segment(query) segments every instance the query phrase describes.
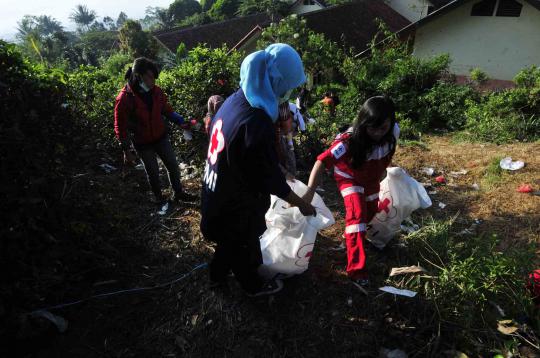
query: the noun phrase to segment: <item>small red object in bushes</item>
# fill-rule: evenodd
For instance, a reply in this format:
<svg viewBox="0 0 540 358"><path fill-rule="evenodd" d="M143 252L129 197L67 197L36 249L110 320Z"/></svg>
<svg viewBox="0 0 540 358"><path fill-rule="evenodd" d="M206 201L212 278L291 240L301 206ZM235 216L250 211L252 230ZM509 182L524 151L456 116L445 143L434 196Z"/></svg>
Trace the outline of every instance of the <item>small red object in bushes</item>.
<svg viewBox="0 0 540 358"><path fill-rule="evenodd" d="M218 79L217 82L220 86L224 86L225 85L225 81L222 79Z"/></svg>
<svg viewBox="0 0 540 358"><path fill-rule="evenodd" d="M532 187L531 186L527 184L522 184L524 185L518 186L520 187L516 190L520 193L532 193L533 191Z"/></svg>
<svg viewBox="0 0 540 358"><path fill-rule="evenodd" d="M446 180L444 176L437 176L439 177L435 178L435 181L438 183L442 184L446 183Z"/></svg>
<svg viewBox="0 0 540 358"><path fill-rule="evenodd" d="M533 299L536 304L536 305L540 306L540 269L535 271L529 275L529 279L527 283L527 287L530 291L533 296Z"/></svg>

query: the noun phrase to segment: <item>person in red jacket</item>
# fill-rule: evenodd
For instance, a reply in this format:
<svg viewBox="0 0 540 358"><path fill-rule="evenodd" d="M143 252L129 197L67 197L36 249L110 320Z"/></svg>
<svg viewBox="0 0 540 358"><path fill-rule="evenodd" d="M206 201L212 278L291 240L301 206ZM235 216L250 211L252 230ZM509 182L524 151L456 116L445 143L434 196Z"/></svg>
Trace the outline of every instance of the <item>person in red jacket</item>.
<svg viewBox="0 0 540 358"><path fill-rule="evenodd" d="M303 200L310 202L320 181L320 177L325 168L333 170L334 178L343 197L346 214L346 221L345 234L348 261L347 266L347 273L355 285L365 286L369 283L365 265L366 260L363 243L366 235L367 225L378 211L379 184L391 162L399 135L399 127L396 122L395 115L395 106L391 99L381 96L377 96L369 99L364 103L353 126L344 133L338 135L329 149L319 155L311 173L308 185L309 189Z"/></svg>
<svg viewBox="0 0 540 358"><path fill-rule="evenodd" d="M159 166L157 160L158 155L167 169L171 185L174 191L174 201L192 201L196 198L182 190L178 163L168 136L163 116L167 117L170 121L187 129L189 125L178 113L174 112L164 93L155 83L159 75L158 67L149 59L141 57L136 59L133 64L128 70L125 77L128 82L116 97L115 108L115 121L114 130L124 152L124 160L128 163L134 163L136 159L131 149L132 144L143 162L149 183L159 205L165 202L159 179Z"/></svg>

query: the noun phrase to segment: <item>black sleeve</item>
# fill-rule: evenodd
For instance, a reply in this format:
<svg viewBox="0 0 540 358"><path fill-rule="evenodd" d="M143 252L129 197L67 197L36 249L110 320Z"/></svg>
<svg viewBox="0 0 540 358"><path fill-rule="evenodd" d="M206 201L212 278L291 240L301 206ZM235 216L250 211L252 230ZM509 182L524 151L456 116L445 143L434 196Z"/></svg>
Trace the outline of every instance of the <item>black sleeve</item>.
<svg viewBox="0 0 540 358"><path fill-rule="evenodd" d="M274 127L272 121L266 116L256 116L246 124L245 141L246 157L249 178L252 183L255 183L261 192L278 196L283 199L289 195L291 189L287 183L285 177L280 168L276 148Z"/></svg>

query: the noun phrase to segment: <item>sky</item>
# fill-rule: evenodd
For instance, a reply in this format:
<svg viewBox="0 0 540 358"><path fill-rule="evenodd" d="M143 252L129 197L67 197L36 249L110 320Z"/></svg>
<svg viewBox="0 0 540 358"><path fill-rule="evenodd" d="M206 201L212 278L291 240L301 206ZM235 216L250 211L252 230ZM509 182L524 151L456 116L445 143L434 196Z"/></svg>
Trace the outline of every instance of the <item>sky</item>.
<svg viewBox="0 0 540 358"><path fill-rule="evenodd" d="M24 15L49 15L60 21L67 30L72 30L76 27L69 19L70 14L76 5L81 4L85 5L90 9L96 11L100 20L105 16L109 16L116 20L119 13L123 11L127 14L129 18L142 18L145 14L145 9L149 6L167 7L174 0L0 0L0 38L8 40L13 40L16 33L17 23Z"/></svg>

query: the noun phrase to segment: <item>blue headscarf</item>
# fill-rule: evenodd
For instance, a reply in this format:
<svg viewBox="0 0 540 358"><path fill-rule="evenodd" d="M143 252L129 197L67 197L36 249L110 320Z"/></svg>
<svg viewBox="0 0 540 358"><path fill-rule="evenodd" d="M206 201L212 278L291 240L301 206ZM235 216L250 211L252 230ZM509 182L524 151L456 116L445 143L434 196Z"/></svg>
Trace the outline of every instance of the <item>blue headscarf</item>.
<svg viewBox="0 0 540 358"><path fill-rule="evenodd" d="M279 98L283 96L289 91L303 84L306 80L302 61L299 55L291 46L284 44L273 44L263 50L255 52L246 57L242 63L240 74L240 85L248 101L252 107L263 109L275 123L278 117L278 106Z"/></svg>

